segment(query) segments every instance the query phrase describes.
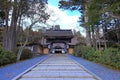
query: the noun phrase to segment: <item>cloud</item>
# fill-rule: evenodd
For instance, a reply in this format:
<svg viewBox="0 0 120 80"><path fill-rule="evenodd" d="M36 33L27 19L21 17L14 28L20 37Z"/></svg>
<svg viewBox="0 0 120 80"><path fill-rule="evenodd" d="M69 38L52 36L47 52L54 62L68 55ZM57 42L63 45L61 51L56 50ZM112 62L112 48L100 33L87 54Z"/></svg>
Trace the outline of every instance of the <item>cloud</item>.
<svg viewBox="0 0 120 80"><path fill-rule="evenodd" d="M48 10L47 10L51 15L51 16L47 23L51 25L55 25L56 24L60 25L62 29L73 29L77 27L78 25L79 27L79 23L77 23L77 22L79 18L79 15L74 15L72 16L68 15L66 11L63 11L56 7L51 5L48 5Z"/></svg>
<svg viewBox="0 0 120 80"><path fill-rule="evenodd" d="M57 7L50 5L48 5L48 10L47 10L51 15L50 19L46 22L50 25L57 25L55 24L60 25L61 29L74 29L78 31L80 31L80 32L84 37L86 34L86 32L84 28L79 26L79 23L77 21L79 20L79 16L81 16L77 14L77 15L70 15L66 14L69 12L61 10ZM72 14L72 12L70 13Z"/></svg>

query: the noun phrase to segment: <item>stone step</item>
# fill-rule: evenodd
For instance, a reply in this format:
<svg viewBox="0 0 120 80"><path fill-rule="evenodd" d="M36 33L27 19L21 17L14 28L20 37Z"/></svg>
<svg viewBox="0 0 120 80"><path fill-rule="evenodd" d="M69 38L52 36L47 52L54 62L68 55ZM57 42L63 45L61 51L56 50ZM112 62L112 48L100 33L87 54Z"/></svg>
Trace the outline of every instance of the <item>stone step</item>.
<svg viewBox="0 0 120 80"><path fill-rule="evenodd" d="M66 65L62 64L64 65L51 65L47 64L45 65L41 65L35 66L40 69L46 69L44 68L52 69L50 68L54 69L59 68L60 69L64 69L65 67L65 70L67 66L69 70L70 67L72 69L77 68L75 69L82 68L82 66L76 65L68 65L70 64Z"/></svg>
<svg viewBox="0 0 120 80"><path fill-rule="evenodd" d="M82 69L33 69L30 71L39 71L37 70L42 71L85 71Z"/></svg>
<svg viewBox="0 0 120 80"><path fill-rule="evenodd" d="M65 73L64 72L72 73L76 73L76 72L80 73L83 72L87 72L83 70L81 71L75 70L77 71L65 71L67 70L62 71L58 70L59 71L54 71L48 70L50 71L45 70L41 71L33 71L33 70L30 72L36 72L40 73L44 72L48 73L51 72L55 73L56 72L62 73L61 72Z"/></svg>
<svg viewBox="0 0 120 80"><path fill-rule="evenodd" d="M72 64L40 64L36 66L39 66L37 67L42 66L78 66L80 65Z"/></svg>
<svg viewBox="0 0 120 80"><path fill-rule="evenodd" d="M47 72L49 73L43 72L41 73L36 71L32 71L22 76L24 78L90 78L94 77L90 74L85 72L77 72L73 73L69 72L63 72L65 73L61 72Z"/></svg>
<svg viewBox="0 0 120 80"><path fill-rule="evenodd" d="M20 76L18 80L100 80L98 79L97 78L97 77L88 71L84 68L83 67L83 66L77 63L65 56L65 54L51 54L49 58L44 61L33 68L27 72Z"/></svg>
<svg viewBox="0 0 120 80"><path fill-rule="evenodd" d="M21 79L18 80L96 80L98 79L88 78L23 78Z"/></svg>
<svg viewBox="0 0 120 80"><path fill-rule="evenodd" d="M66 62L62 61L58 62L59 61L54 62L50 61L51 62L44 62L41 64L59 64L57 63L62 64L76 64L73 62Z"/></svg>
<svg viewBox="0 0 120 80"><path fill-rule="evenodd" d="M83 68L76 66L70 66L66 68L66 65L65 67L57 66L40 66L42 67L37 67L31 70L40 70L44 69L49 70L47 69L52 70L76 70L74 69L78 70L82 70Z"/></svg>

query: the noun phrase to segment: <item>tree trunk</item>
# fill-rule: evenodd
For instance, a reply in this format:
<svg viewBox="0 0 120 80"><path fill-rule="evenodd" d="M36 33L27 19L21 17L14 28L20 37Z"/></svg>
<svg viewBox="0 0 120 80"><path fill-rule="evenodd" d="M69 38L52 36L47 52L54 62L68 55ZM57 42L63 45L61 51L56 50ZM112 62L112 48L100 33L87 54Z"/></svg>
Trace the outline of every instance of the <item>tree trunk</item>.
<svg viewBox="0 0 120 80"><path fill-rule="evenodd" d="M117 22L116 29L116 33L118 44L120 44L120 26L118 20Z"/></svg>
<svg viewBox="0 0 120 80"><path fill-rule="evenodd" d="M87 26L85 27L86 31L86 44L87 46L91 46L91 35L90 26ZM85 12L84 14L87 15L88 11L87 12L88 5L87 5L84 6ZM86 24L88 21L88 16L86 16L84 18ZM87 2L85 3L87 4Z"/></svg>
<svg viewBox="0 0 120 80"><path fill-rule="evenodd" d="M117 35L118 44L120 44L120 29L117 29L116 35Z"/></svg>
<svg viewBox="0 0 120 80"><path fill-rule="evenodd" d="M15 4L13 8L12 16L11 23L9 31L10 32L9 45L9 50L12 51L15 49L16 45L16 30L18 17L17 10L17 0L14 0L14 4Z"/></svg>
<svg viewBox="0 0 120 80"><path fill-rule="evenodd" d="M97 40L96 47L99 49L101 49L100 38L99 28L97 28L96 31L96 36Z"/></svg>
<svg viewBox="0 0 120 80"><path fill-rule="evenodd" d="M94 33L94 31L92 31L92 44L95 49L96 47L96 41Z"/></svg>
<svg viewBox="0 0 120 80"><path fill-rule="evenodd" d="M90 27L86 27L86 44L87 46L91 46L91 38Z"/></svg>
<svg viewBox="0 0 120 80"><path fill-rule="evenodd" d="M9 35L8 28L9 30L8 23L9 11L7 8L5 11L5 25L3 33L3 45L4 49L7 49L8 51L8 43Z"/></svg>
<svg viewBox="0 0 120 80"><path fill-rule="evenodd" d="M103 26L103 36L104 44L105 50L107 47L106 39L105 32L105 28Z"/></svg>
<svg viewBox="0 0 120 80"><path fill-rule="evenodd" d="M17 57L17 61L20 61L21 55L23 50L27 43L29 39L30 31L33 25L39 21L37 20L31 24L28 29L26 39L24 44L23 47L21 43L21 46L18 52Z"/></svg>
<svg viewBox="0 0 120 80"><path fill-rule="evenodd" d="M22 47L22 43L21 42L21 46L17 54L17 61L20 61L21 56L22 52L28 41L28 37L26 37L26 40L23 46Z"/></svg>

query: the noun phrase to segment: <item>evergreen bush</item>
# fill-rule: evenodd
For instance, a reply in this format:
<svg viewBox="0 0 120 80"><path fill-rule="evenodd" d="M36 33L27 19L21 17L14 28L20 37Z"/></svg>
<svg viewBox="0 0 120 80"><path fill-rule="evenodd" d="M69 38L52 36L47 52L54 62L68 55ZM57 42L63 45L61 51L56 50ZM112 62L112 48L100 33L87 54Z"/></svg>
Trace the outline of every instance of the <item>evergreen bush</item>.
<svg viewBox="0 0 120 80"><path fill-rule="evenodd" d="M103 64L104 62L104 64L112 66L116 68L120 68L120 50L115 48L107 48L109 49L105 49L103 52L104 54L102 56L104 60Z"/></svg>
<svg viewBox="0 0 120 80"><path fill-rule="evenodd" d="M1 46L0 49L0 66L5 65L7 64L16 62L16 54L10 51L4 50Z"/></svg>
<svg viewBox="0 0 120 80"><path fill-rule="evenodd" d="M82 55L82 54L81 50L82 46L78 45L74 47L74 50L73 55L81 57Z"/></svg>
<svg viewBox="0 0 120 80"><path fill-rule="evenodd" d="M23 49L21 56L20 60L21 59L22 60L32 58L34 54L34 53L30 51L32 50L27 49Z"/></svg>
<svg viewBox="0 0 120 80"><path fill-rule="evenodd" d="M74 51L74 55L77 56L82 57L86 59L100 63L111 66L112 67L118 69L120 69L120 49L118 48L108 48L102 51L103 50L95 50L94 48L86 46L77 45L76 47L75 45Z"/></svg>

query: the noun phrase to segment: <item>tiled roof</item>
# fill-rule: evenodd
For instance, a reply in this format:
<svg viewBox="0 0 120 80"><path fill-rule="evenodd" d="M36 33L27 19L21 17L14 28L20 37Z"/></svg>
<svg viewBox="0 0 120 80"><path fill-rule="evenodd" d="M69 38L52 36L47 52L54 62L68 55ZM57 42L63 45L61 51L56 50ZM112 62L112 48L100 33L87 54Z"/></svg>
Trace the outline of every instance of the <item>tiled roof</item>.
<svg viewBox="0 0 120 80"><path fill-rule="evenodd" d="M66 37L64 36L72 37L73 35L72 31L70 30L47 30L44 34L44 36L49 37L64 37L62 36Z"/></svg>

